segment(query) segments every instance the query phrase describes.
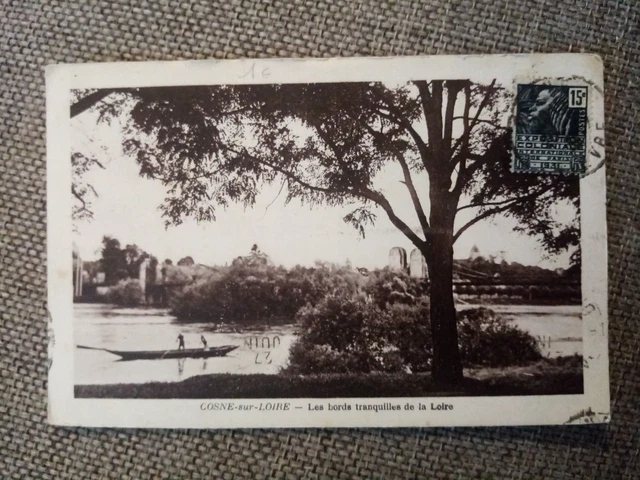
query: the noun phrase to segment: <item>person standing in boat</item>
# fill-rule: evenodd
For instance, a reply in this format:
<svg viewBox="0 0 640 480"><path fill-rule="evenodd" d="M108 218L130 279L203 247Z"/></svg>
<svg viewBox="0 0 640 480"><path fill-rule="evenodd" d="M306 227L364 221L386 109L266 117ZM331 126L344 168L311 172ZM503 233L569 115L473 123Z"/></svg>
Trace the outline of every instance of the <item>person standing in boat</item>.
<svg viewBox="0 0 640 480"><path fill-rule="evenodd" d="M204 336L202 334L201 336L201 341L203 344L203 349L206 350L208 349L208 345L206 340Z"/></svg>
<svg viewBox="0 0 640 480"><path fill-rule="evenodd" d="M184 338L182 334L180 332L177 339L179 343L178 350L184 350L185 348Z"/></svg>

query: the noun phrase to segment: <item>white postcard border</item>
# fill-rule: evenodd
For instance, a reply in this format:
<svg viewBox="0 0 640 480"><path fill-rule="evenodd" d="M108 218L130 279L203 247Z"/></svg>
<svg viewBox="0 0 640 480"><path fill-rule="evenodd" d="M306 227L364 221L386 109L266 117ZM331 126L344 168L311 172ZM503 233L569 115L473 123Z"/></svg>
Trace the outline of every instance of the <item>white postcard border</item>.
<svg viewBox="0 0 640 480"><path fill-rule="evenodd" d="M193 428L366 427L529 425L575 423L585 418L594 422L606 422L610 419L607 314L607 248L605 186L604 149L593 142L596 136L604 137L603 79L601 59L595 55L581 54L497 55L322 59L229 60L61 65L47 66L47 175L48 307L52 320L54 339L51 343L48 394L49 423L58 425L108 427ZM588 147L600 148L601 158L587 157L587 169L593 171L582 179L580 200L583 258L588 258L582 269L583 319L584 394L543 396L314 399L231 399L210 400L74 399L73 364L72 245L69 99L71 89L216 84L363 81L404 82L414 79L437 79L471 78L477 81L491 81L494 71L510 72L513 78L582 78L590 84ZM261 405L290 403L289 410L228 411L208 409L210 404L223 403ZM402 405L399 411L355 411L355 404L385 404ZM352 404L352 411L328 411L329 404ZM453 405L453 410L431 410L431 403ZM324 404L324 410L310 410L310 406ZM428 406L427 410L418 410L418 402ZM406 404L414 404L414 410L405 410Z"/></svg>

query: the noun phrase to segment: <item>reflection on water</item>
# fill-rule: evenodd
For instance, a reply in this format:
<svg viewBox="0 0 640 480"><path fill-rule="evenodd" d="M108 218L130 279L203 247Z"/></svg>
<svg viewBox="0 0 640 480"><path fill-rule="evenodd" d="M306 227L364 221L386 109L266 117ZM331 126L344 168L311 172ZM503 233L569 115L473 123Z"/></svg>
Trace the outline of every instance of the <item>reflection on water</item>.
<svg viewBox="0 0 640 480"><path fill-rule="evenodd" d="M201 335L205 337L210 347L225 345L236 345L240 347L225 356L202 359L189 358L153 360L119 361L119 357L104 351L75 349L75 384L140 383L154 381L179 381L195 375L217 373L229 373L242 374L257 373L274 374L285 365L290 347L295 337L294 329L291 325L244 331L227 327L219 327L210 323L180 323L164 309L116 309L108 305L74 304L74 326L75 344L93 347L120 350L158 350L163 351L178 348L177 336L182 332L186 348L202 348Z"/></svg>
<svg viewBox="0 0 640 480"><path fill-rule="evenodd" d="M196 375L218 373L249 374L253 373L276 374L286 363L290 347L295 338L294 327L290 325L247 330L208 323L180 323L164 309L121 309L106 305L74 304L74 332L76 345L122 350L158 350L163 351L178 348L177 334L183 333L186 348L201 348L200 336L204 335L210 347L225 345L236 345L240 347L225 356L202 359L187 358L179 359L120 361L118 357L104 351L75 349L75 384L141 383L155 381L179 381ZM505 316L513 324L538 338L543 355L552 357L582 353L582 323L580 306L489 305L488 307ZM475 307L467 304L459 309Z"/></svg>
<svg viewBox="0 0 640 480"><path fill-rule="evenodd" d="M583 322L581 317L582 309L581 305L486 305L491 309L503 316L513 325L531 334L537 339L543 356L548 357L566 356L575 354L582 355ZM475 308L479 305L464 305L460 309Z"/></svg>

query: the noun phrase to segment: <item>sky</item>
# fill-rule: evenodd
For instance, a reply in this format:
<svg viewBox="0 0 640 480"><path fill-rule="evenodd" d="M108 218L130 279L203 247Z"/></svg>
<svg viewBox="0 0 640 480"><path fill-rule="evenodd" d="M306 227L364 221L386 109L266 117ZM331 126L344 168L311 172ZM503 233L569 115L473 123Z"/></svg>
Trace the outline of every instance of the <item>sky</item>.
<svg viewBox="0 0 640 480"><path fill-rule="evenodd" d="M99 195L93 202L93 219L75 221L74 241L84 260L94 260L100 257L101 242L104 235L115 236L123 245L134 244L161 260L168 258L174 261L189 255L198 263L209 265L226 265L238 256L248 254L254 243L276 263L288 267L296 265L311 265L316 261L343 263L349 260L354 267L381 268L388 264L389 249L398 246L405 248L408 254L414 248L410 241L393 226L382 209L376 210L377 220L374 226L367 227L365 239L350 225L343 222L342 218L356 207L301 206L296 200L285 206L284 193L279 194L280 184L263 188L254 207L246 209L241 205L232 204L227 210L217 209L216 222L200 224L188 219L181 225L166 228L159 208L167 192L159 181L141 178L135 160L123 154L121 143L121 124L117 121L108 124L97 122L97 113L88 111L72 120L72 150L95 156L106 168L90 170L85 177ZM454 245L454 258L466 258L475 244L485 256L503 251L507 261L550 268L569 267L569 252L549 259L535 238L513 232L516 221L500 216L477 223L466 231ZM376 175L375 186L384 192L399 216L412 227L419 225L406 188L399 182L403 179L401 169L393 165ZM457 216L456 228L473 218L473 212L468 208ZM427 192L428 181L425 174L414 181L419 192ZM560 209L557 215L571 213ZM460 204L466 204L468 199L462 198Z"/></svg>

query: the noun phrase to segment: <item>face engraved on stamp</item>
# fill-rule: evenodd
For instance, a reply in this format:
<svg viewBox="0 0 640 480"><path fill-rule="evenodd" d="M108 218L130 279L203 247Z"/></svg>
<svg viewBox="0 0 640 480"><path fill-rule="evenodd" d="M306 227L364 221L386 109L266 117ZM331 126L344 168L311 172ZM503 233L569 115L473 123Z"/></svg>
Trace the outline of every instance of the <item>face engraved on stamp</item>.
<svg viewBox="0 0 640 480"><path fill-rule="evenodd" d="M513 171L518 172L556 174L580 174L586 172L586 147L588 87L582 86L548 85L518 84L517 89L515 127L515 141Z"/></svg>

